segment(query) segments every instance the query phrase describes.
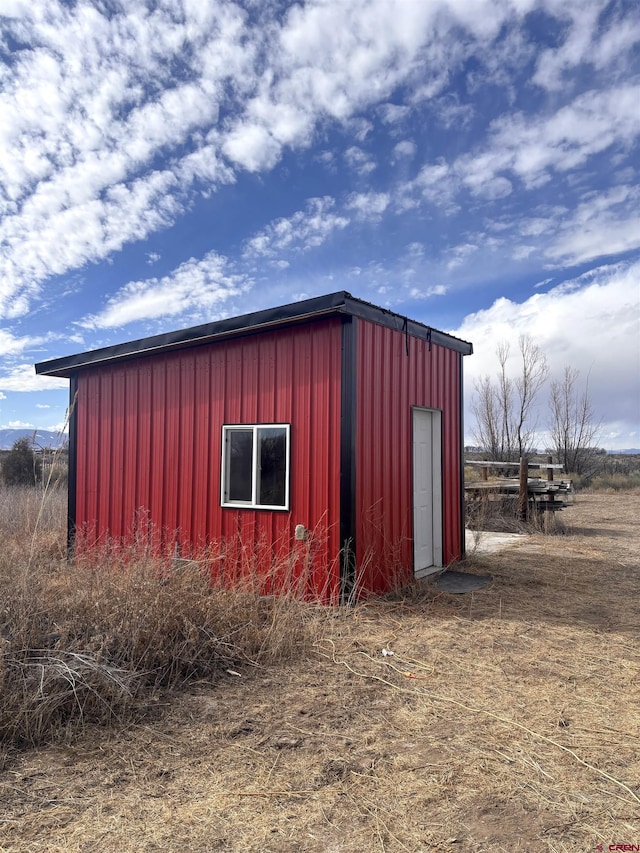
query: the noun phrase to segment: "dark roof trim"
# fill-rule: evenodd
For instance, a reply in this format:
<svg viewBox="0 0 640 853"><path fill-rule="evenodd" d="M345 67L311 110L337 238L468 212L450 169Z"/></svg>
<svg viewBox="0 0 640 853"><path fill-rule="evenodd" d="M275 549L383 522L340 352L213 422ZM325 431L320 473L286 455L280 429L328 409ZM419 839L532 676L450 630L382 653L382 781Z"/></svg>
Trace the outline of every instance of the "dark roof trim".
<svg viewBox="0 0 640 853"><path fill-rule="evenodd" d="M345 304L347 313L413 336L438 345L457 351L464 355L470 355L473 351L472 344L404 316L383 308L353 297L345 292Z"/></svg>
<svg viewBox="0 0 640 853"><path fill-rule="evenodd" d="M345 291L335 293L190 328L162 334L43 362L37 363L35 369L37 374L61 377L71 377L81 369L170 350L198 345L224 338L253 333L262 329L298 323L340 313L362 318L440 345L467 355L473 351L471 344L395 313L353 297Z"/></svg>

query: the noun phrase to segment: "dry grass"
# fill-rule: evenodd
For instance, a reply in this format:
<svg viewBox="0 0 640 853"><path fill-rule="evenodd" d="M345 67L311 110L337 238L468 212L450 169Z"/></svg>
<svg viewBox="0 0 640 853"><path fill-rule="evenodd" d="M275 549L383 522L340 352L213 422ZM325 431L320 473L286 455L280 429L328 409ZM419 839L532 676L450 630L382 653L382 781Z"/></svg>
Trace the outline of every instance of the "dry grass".
<svg viewBox="0 0 640 853"><path fill-rule="evenodd" d="M615 843L640 844L640 731L637 710L640 701L637 605L640 583L638 515L640 495L581 495L565 513L565 537L534 536L498 554L475 557L468 570L493 574L493 583L477 593L455 597L418 587L403 599L365 602L349 610L305 610L307 646L269 665L237 665L240 676L224 673L214 684L206 677L169 702L163 713L133 725L89 730L76 742L21 753L0 776L0 846L5 851L253 851L263 853L344 853L413 851L585 851Z"/></svg>
<svg viewBox="0 0 640 853"><path fill-rule="evenodd" d="M636 470L628 473L618 473L602 474L594 477L591 484L591 488L595 491L636 491L640 490L640 470Z"/></svg>
<svg viewBox="0 0 640 853"><path fill-rule="evenodd" d="M216 679L223 672L248 663L254 665L288 658L305 646L307 614L313 610L293 596L262 596L266 580L252 571L234 589L214 587L207 563L151 559L143 548L101 547L70 562L66 561L63 501L61 494L53 490L44 497L39 490L10 488L0 491L0 531L4 542L0 560L0 750L11 748L69 739L88 724L105 723L142 715L166 692L198 678Z"/></svg>
<svg viewBox="0 0 640 853"><path fill-rule="evenodd" d="M46 491L40 488L16 486L10 488L0 485L0 529L5 547L10 544L30 547L33 536L37 537L38 551L48 550L52 543L58 546L58 554L61 554L61 549L65 541L67 496L66 491L60 488L51 488Z"/></svg>

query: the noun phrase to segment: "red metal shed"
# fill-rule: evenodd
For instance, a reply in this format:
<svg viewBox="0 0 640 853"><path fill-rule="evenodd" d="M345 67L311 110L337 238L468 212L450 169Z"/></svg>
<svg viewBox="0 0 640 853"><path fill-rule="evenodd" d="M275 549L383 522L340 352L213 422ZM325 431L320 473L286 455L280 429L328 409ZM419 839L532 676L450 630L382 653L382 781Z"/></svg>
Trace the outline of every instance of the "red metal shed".
<svg viewBox="0 0 640 853"><path fill-rule="evenodd" d="M285 306L36 364L38 374L70 378L69 544L81 533L85 543L151 537L158 548L192 558L224 545L226 572L234 559L251 552L256 566L304 563L311 591L329 602L353 593L380 593L444 567L464 555L462 384L462 356L472 353L472 344L340 292Z"/></svg>

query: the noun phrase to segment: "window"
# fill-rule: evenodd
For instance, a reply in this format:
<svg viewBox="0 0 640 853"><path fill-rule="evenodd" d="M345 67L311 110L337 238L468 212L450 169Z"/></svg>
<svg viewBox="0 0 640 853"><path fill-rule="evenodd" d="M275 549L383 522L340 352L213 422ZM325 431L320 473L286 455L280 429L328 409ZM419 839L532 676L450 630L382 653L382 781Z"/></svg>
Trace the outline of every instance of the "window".
<svg viewBox="0 0 640 853"><path fill-rule="evenodd" d="M289 468L290 426L286 424L267 424L263 425L244 425L222 426L222 475L221 502L223 506L240 506L256 508L285 510L289 508Z"/></svg>

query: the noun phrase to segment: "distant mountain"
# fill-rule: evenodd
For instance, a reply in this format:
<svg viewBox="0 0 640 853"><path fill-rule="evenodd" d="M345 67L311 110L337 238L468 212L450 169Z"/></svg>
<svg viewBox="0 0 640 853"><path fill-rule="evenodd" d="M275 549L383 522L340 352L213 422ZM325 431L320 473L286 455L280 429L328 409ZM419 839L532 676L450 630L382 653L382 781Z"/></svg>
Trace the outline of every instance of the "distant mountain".
<svg viewBox="0 0 640 853"><path fill-rule="evenodd" d="M37 447L46 447L57 448L65 443L68 437L67 435L52 431L22 428L20 429L0 429L0 450L7 450L11 449L16 440L26 437L30 439L34 439Z"/></svg>
<svg viewBox="0 0 640 853"><path fill-rule="evenodd" d="M640 448L627 448L629 449L615 450L608 451L608 455L640 455Z"/></svg>

